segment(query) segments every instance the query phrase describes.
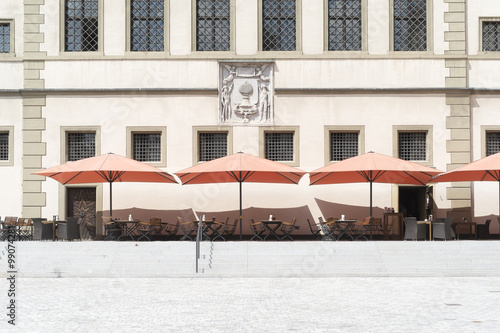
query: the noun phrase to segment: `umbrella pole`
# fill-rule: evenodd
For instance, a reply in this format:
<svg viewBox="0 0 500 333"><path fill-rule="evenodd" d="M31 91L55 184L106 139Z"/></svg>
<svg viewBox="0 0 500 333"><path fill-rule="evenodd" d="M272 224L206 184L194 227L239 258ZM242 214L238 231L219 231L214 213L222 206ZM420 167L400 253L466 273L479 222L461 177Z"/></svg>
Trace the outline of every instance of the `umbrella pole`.
<svg viewBox="0 0 500 333"><path fill-rule="evenodd" d="M372 240L373 229L372 218L372 187L373 181L370 181L370 240Z"/></svg>
<svg viewBox="0 0 500 333"><path fill-rule="evenodd" d="M240 233L240 241L242 241L242 183L240 180L239 185L239 215Z"/></svg>
<svg viewBox="0 0 500 333"><path fill-rule="evenodd" d="M110 219L112 219L112 214L113 216L112 211L112 182L110 182Z"/></svg>

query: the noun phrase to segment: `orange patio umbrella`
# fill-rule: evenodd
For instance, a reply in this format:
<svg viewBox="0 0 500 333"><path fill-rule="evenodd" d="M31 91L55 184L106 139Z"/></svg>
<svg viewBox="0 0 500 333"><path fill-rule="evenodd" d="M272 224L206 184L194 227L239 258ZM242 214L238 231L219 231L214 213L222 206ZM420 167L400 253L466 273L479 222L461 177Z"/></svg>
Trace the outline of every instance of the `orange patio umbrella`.
<svg viewBox="0 0 500 333"><path fill-rule="evenodd" d="M436 176L429 182L449 182L472 181L497 181L499 184L499 196L500 194L500 152L486 157L457 168L451 171ZM500 195L499 197L499 213L500 211Z"/></svg>
<svg viewBox="0 0 500 333"><path fill-rule="evenodd" d="M197 184L216 183L239 182L240 240L242 239L242 182L267 183L287 183L298 184L301 178L306 172L296 168L277 162L251 155L240 152L234 154L199 164L175 173L180 179L183 185L188 184Z"/></svg>
<svg viewBox="0 0 500 333"><path fill-rule="evenodd" d="M372 182L384 183L425 185L432 177L440 173L439 170L416 163L377 153L371 152L340 161L328 165L310 172L310 185L370 182L370 216L372 216ZM372 232L370 232L370 238L372 238Z"/></svg>
<svg viewBox="0 0 500 333"><path fill-rule="evenodd" d="M159 169L144 163L118 155L111 153L103 155L70 162L36 172L35 174L52 178L58 181L64 185L69 184L103 183L108 182L110 185L110 214L112 217L112 182L156 182L177 183L174 177L168 173Z"/></svg>

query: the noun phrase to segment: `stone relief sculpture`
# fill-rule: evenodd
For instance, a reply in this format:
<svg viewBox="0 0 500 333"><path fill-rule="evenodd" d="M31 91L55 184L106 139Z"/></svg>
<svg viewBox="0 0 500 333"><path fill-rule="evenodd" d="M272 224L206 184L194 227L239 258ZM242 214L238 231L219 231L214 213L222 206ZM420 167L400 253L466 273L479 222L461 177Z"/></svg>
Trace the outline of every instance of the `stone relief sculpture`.
<svg viewBox="0 0 500 333"><path fill-rule="evenodd" d="M219 124L273 124L273 108L272 97L274 92L273 85L273 63L231 63L220 63L219 72Z"/></svg>

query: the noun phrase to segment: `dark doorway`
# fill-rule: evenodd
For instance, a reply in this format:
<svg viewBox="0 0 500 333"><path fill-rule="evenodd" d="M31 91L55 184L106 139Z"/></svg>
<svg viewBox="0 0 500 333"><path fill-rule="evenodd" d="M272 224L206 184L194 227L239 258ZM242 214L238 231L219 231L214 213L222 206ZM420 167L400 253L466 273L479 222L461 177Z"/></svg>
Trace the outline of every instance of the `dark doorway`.
<svg viewBox="0 0 500 333"><path fill-rule="evenodd" d="M95 237L96 215L96 188L67 188L67 216L70 217L74 216L77 217L82 217L83 219L80 225L80 232L83 238L91 238Z"/></svg>
<svg viewBox="0 0 500 333"><path fill-rule="evenodd" d="M406 217L415 217L419 220L423 220L427 217L426 210L426 186L399 186L399 212L403 214Z"/></svg>

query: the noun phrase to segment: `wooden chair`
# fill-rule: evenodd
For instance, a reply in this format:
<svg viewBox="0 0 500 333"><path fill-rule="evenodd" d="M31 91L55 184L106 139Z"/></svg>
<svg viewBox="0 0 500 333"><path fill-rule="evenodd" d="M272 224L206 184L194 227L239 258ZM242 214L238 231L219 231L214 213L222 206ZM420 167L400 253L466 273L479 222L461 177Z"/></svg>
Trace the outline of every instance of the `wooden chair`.
<svg viewBox="0 0 500 333"><path fill-rule="evenodd" d="M318 217L319 223L319 227L321 231L322 235L321 241L331 240L334 241L338 239L335 235L335 224L328 224L324 221L322 217Z"/></svg>
<svg viewBox="0 0 500 333"><path fill-rule="evenodd" d="M255 222L254 219L251 219L250 222L250 227L253 235L250 240L253 240L254 238L258 238L262 241L265 240L261 237L265 230L262 223L260 222Z"/></svg>
<svg viewBox="0 0 500 333"><path fill-rule="evenodd" d="M228 224L226 228L223 236L227 239L228 237L232 237L234 233L239 222L239 219L235 219L233 223L232 224Z"/></svg>
<svg viewBox="0 0 500 333"><path fill-rule="evenodd" d="M9 233L14 233L13 237L17 238L18 237L16 227L17 227L17 223L18 217L6 216L2 226L2 231L1 240L4 241L8 239L9 235Z"/></svg>
<svg viewBox="0 0 500 333"><path fill-rule="evenodd" d="M176 236L180 226L180 222L177 220L176 224L174 225L166 223L165 224L163 228L163 229L166 233L166 235L165 240L169 240L175 237Z"/></svg>
<svg viewBox="0 0 500 333"><path fill-rule="evenodd" d="M105 233L106 237L105 236L104 241L113 240L118 240L121 235L123 230L119 224L112 221L110 217L102 217L103 224L105 229Z"/></svg>
<svg viewBox="0 0 500 333"><path fill-rule="evenodd" d="M321 232L321 230L315 222L314 225L314 229L313 226L313 222L312 224L308 218L307 220L311 234L312 234L314 239L318 239L322 237ZM315 229L317 230L314 230Z"/></svg>
<svg viewBox="0 0 500 333"><path fill-rule="evenodd" d="M291 236L292 232L296 229L296 218L294 217L291 222L282 222L281 227L280 229L283 235L280 240L284 240L285 238L289 238L292 242L293 240L293 238Z"/></svg>
<svg viewBox="0 0 500 333"><path fill-rule="evenodd" d="M183 235L183 237L179 240L189 240L194 241L195 237L194 233L196 230L194 224L191 222L184 222L181 217L177 217L181 231Z"/></svg>

